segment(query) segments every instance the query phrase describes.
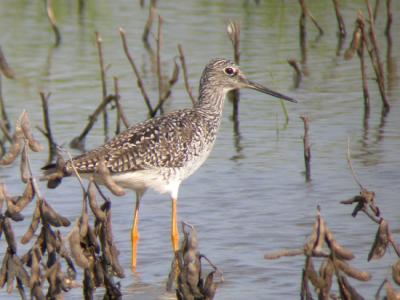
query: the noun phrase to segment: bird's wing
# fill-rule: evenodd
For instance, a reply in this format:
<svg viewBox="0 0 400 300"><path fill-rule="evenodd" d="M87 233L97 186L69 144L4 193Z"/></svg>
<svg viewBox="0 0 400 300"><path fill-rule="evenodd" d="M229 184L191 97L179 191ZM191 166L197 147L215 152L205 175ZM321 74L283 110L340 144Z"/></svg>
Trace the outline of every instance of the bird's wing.
<svg viewBox="0 0 400 300"><path fill-rule="evenodd" d="M195 143L201 146L201 140L195 130L196 126L196 122L200 120L197 115L190 110L183 110L137 124L118 135L104 145L98 148L73 158L74 164L78 171L86 173L90 173L95 172L98 163L100 159L105 160L106 165L112 173L119 173L129 171L151 169L159 167L164 167L177 168L182 167L193 153L191 145Z"/></svg>

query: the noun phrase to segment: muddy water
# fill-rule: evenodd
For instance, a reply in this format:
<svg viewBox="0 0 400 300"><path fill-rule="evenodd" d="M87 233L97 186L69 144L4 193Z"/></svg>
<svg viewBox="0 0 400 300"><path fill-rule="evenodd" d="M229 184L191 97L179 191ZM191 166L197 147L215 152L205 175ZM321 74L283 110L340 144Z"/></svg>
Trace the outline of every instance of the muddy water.
<svg viewBox="0 0 400 300"><path fill-rule="evenodd" d="M383 6L377 22L385 70L389 70L388 91L392 108L388 115L382 116L378 90L373 80L369 81L372 106L370 116L364 123L359 64L358 60L343 61L343 50L337 55L336 21L331 3L309 0L312 11L327 33L316 41L317 31L308 23L307 65L309 73L298 89L293 89L292 70L287 63L288 58L300 59L298 32L299 7L297 1L267 1L257 6L251 1L175 1L159 2L159 11L164 18L163 69L170 75L179 42L183 45L189 70L190 82L196 92L201 69L212 57L232 57L231 45L225 32L226 20L234 19L242 22L241 65L250 78L298 99L300 104L286 104L290 118L287 125L279 102L267 96L250 91L241 92L239 137L234 135L231 118L232 106L227 102L220 132L214 150L205 165L181 186L179 201L179 218L195 225L199 233L200 250L224 271L225 283L218 288L216 299L292 299L298 297L303 259L299 257L270 261L263 260L264 253L287 247L300 247L312 228L317 205L321 206L323 216L339 242L355 253L354 265L374 275L370 283L351 282L367 298L371 298L384 278L390 275L390 264L396 260L392 250L382 260L367 263L366 259L377 227L364 216L353 219L350 215L352 208L340 205L339 201L357 194L358 189L346 164L346 142L350 136L354 166L363 184L376 192L379 206L399 241L400 215L399 195L400 191L400 95L398 69L400 40L394 33L391 57L387 55L387 45L383 32L384 25ZM86 9L79 16L75 2L66 1L55 3L55 10L63 40L60 48L51 48L53 38L41 2L3 0L0 12L0 42L10 64L18 75L18 80L12 81L2 78L3 93L10 118L14 121L23 109L27 109L33 125L42 126L39 91L51 92L50 107L53 133L58 143L67 147L72 138L78 135L102 95L94 32L99 30L103 39L104 57L107 65L108 87L112 93L112 76L119 76L122 104L132 124L146 118L146 108L122 49L118 31L120 26L126 30L129 46L141 71L150 96L157 100L157 83L150 55L141 42L141 34L148 11L139 7L138 1L88 1ZM163 299L173 297L164 291L171 255L169 235L170 221L170 203L167 196L148 191L143 201L141 213L138 273L130 272L130 230L134 201L133 192L121 198L113 198L113 228L121 262L125 267L127 277L120 282L127 299ZM57 190L48 190L42 184L42 191L53 207L73 221L80 213L81 203L80 187L74 179L67 179ZM305 183L302 141L303 127L299 114L306 114L311 118L312 167L312 182ZM22 190L16 165L0 169L0 180L5 182L10 193L17 194ZM343 1L342 8L349 34L344 45L348 45L357 9L364 9L364 1ZM166 111L189 106L190 102L181 79L174 90ZM86 141L86 148L90 149L104 142L103 126L98 122ZM31 155L34 172L39 176L41 167L48 160L45 152ZM26 221L12 225L19 238L27 227L32 208L26 209ZM67 298L81 299L81 289L67 293ZM395 13L393 33L400 31L400 22ZM5 252L5 241L0 240L0 256ZM7 295L3 289L0 296L17 298L17 294ZM399 2L393 1L394 11L400 11ZM42 142L47 143L39 132L35 132ZM115 128L110 125L110 136ZM370 78L374 76L369 65ZM20 246L19 253L27 249Z"/></svg>

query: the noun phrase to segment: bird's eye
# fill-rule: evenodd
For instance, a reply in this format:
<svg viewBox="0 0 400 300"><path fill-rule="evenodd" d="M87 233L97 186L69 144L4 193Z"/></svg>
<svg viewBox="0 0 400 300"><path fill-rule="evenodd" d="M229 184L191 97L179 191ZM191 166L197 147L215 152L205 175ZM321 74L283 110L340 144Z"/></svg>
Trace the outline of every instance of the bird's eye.
<svg viewBox="0 0 400 300"><path fill-rule="evenodd" d="M235 69L231 67L228 67L224 69L224 71L227 75L232 76L234 76L236 74L236 70Z"/></svg>

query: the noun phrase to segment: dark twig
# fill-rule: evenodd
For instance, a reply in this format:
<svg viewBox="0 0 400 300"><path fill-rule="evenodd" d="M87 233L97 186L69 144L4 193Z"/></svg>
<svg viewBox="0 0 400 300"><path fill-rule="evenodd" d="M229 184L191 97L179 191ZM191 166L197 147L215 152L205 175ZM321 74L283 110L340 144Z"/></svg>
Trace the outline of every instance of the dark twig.
<svg viewBox="0 0 400 300"><path fill-rule="evenodd" d="M227 25L227 30L228 36L232 44L233 48L234 56L234 60L236 64L240 64L240 23L236 21L230 21ZM238 124L239 114L239 108L240 94L239 90L234 90L229 93L229 97L233 104L233 110L232 117L234 121L235 124Z"/></svg>
<svg viewBox="0 0 400 300"><path fill-rule="evenodd" d="M368 10L370 27L369 30L369 34L372 45L372 49L368 49L371 59L377 78L378 85L382 100L383 104L385 110L389 111L390 107L387 97L385 89L384 75L382 63L380 59L380 53L379 46L376 35L374 17L373 19L371 4L370 6L369 0L365 0L367 5Z"/></svg>
<svg viewBox="0 0 400 300"><path fill-rule="evenodd" d="M183 72L185 87L186 90L191 100L193 105L195 104L196 100L194 96L193 97L192 89L189 83L188 76L188 74L186 64L183 48L182 48L181 44L178 44L178 46L179 56Z"/></svg>
<svg viewBox="0 0 400 300"><path fill-rule="evenodd" d="M147 20L142 37L142 41L146 44L149 44L148 39L149 33L150 33L154 18L156 14L156 8L157 0L151 0L150 2L148 19Z"/></svg>
<svg viewBox="0 0 400 300"><path fill-rule="evenodd" d="M4 100L2 93L2 78L0 73L0 105L1 121L2 121L5 128L8 132L11 128L11 126L8 115L5 109L5 105Z"/></svg>
<svg viewBox="0 0 400 300"><path fill-rule="evenodd" d="M113 78L114 84L114 90L115 98L114 98L117 111L117 122L116 133L118 134L120 131L120 122L121 120L126 128L130 127L129 126L129 123L122 108L120 101L119 88L118 81L118 77L114 76Z"/></svg>
<svg viewBox="0 0 400 300"><path fill-rule="evenodd" d="M338 32L340 37L342 37L342 38L346 36L346 32L345 25L343 18L340 12L339 5L339 1L337 0L333 0L334 8L335 8L335 12L338 24L339 31Z"/></svg>
<svg viewBox="0 0 400 300"><path fill-rule="evenodd" d="M92 114L89 117L89 121L88 123L79 136L74 138L70 143L71 148L83 148L83 142L86 136L89 132L97 120L98 115L103 111L108 103L114 100L115 96L114 95L110 95L106 97L104 101L102 101Z"/></svg>
<svg viewBox="0 0 400 300"><path fill-rule="evenodd" d="M307 116L303 115L299 117L303 120L304 124L304 134L303 138L304 150L305 168L305 172L306 180L308 183L311 179L311 169L310 165L311 159L311 147L309 139L309 119Z"/></svg>
<svg viewBox="0 0 400 300"><path fill-rule="evenodd" d="M159 97L157 106L159 109L161 114L163 114L163 80L162 75L161 58L162 36L162 29L163 19L159 14L158 17L158 23L157 32L156 45L157 43L156 52L156 69L158 85L158 91ZM157 113L158 109L156 111L156 108L153 112L153 116Z"/></svg>
<svg viewBox="0 0 400 300"><path fill-rule="evenodd" d="M45 0L46 10L47 16L49 20L53 31L55 35L55 46L57 47L60 45L61 41L61 34L58 28L56 20L52 6L52 0Z"/></svg>
<svg viewBox="0 0 400 300"><path fill-rule="evenodd" d="M128 48L124 29L120 28L119 30L123 45L123 48L126 55L129 61L137 79L137 84L139 88L144 99L146 105L148 109L148 116L152 116L154 111L153 110L150 100L145 89L143 81L137 68L132 57L131 56Z"/></svg>
<svg viewBox="0 0 400 300"><path fill-rule="evenodd" d="M301 6L302 14L309 17L318 30L319 31L319 35L323 35L324 33L323 29L321 27L316 20L307 6L306 1L307 0L299 0Z"/></svg>
<svg viewBox="0 0 400 300"><path fill-rule="evenodd" d="M387 17L387 21L385 29L385 34L386 36L390 36L391 27L393 19L392 6L392 1L390 0L386 0L386 7Z"/></svg>
<svg viewBox="0 0 400 300"><path fill-rule="evenodd" d="M300 68L296 60L294 59L289 59L288 62L289 65L293 68L295 72L293 77L294 83L294 87L297 88L298 88L302 79L302 73Z"/></svg>
<svg viewBox="0 0 400 300"><path fill-rule="evenodd" d="M100 67L100 71L102 87L102 101L104 102L107 95L106 75L105 70L103 54L102 45L102 40L101 36L99 32L95 32L96 38L96 43L98 51L99 61ZM107 110L103 108L103 124L105 136L107 139L108 127L108 117Z"/></svg>
<svg viewBox="0 0 400 300"><path fill-rule="evenodd" d="M51 93L46 94L45 96L44 92L40 92L40 95L42 104L43 116L45 130L44 128L44 134L46 137L48 141L49 153L49 161L51 161L54 154L56 150L57 145L54 141L51 130L50 122L49 117L48 102L49 96L50 98Z"/></svg>

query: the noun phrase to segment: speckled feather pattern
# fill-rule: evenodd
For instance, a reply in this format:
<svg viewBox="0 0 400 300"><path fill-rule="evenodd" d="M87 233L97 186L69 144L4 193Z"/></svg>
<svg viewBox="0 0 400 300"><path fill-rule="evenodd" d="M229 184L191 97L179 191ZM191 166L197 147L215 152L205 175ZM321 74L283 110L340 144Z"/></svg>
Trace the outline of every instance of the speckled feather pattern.
<svg viewBox="0 0 400 300"><path fill-rule="evenodd" d="M88 173L95 172L99 159L104 159L111 173L120 173L161 168L182 168L189 162L197 157L214 143L216 132L220 121L216 118L205 117L202 113L196 110L186 109L171 113L167 115L152 119L135 125L114 138L104 145L98 148L76 157L72 160L79 172ZM66 165L68 173L72 172L70 163Z"/></svg>

